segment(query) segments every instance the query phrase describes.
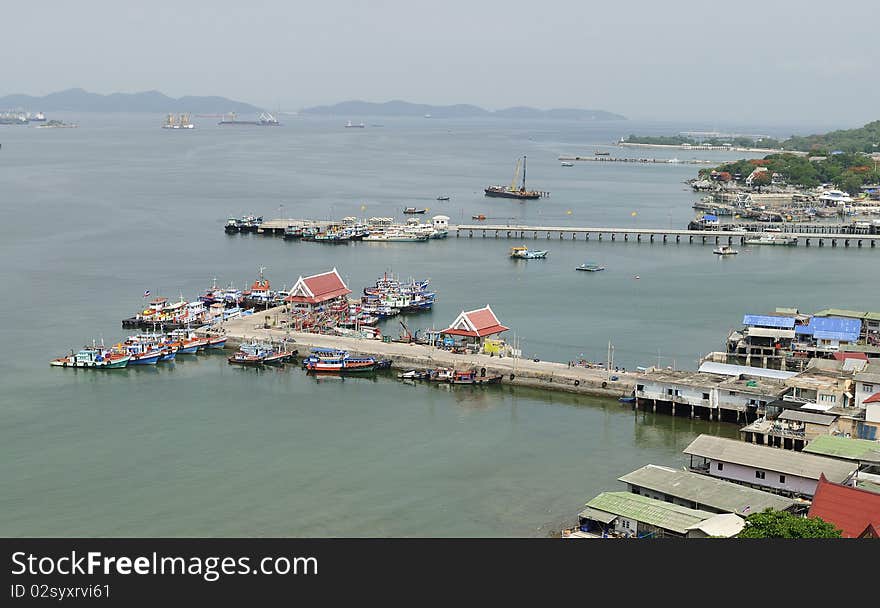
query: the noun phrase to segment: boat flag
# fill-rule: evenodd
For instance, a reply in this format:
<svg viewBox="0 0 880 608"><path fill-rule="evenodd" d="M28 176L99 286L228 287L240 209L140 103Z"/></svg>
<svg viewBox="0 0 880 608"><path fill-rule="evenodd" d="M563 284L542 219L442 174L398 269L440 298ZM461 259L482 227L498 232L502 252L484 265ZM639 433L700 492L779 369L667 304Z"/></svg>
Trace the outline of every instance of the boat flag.
<svg viewBox="0 0 880 608"><path fill-rule="evenodd" d="M151 292L149 291L151 290L145 290L143 296L145 298L149 296Z"/></svg>

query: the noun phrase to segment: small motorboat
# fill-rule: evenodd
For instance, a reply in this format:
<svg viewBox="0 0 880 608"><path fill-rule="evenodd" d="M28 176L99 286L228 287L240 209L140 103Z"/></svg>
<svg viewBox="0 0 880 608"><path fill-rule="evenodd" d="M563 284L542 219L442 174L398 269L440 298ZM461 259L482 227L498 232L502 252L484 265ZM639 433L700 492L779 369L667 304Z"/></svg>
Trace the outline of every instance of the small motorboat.
<svg viewBox="0 0 880 608"><path fill-rule="evenodd" d="M482 214L477 214L479 215L474 215L473 214L472 219L477 220L483 220L487 219L486 216Z"/></svg>
<svg viewBox="0 0 880 608"><path fill-rule="evenodd" d="M406 214L423 214L427 212L427 208L423 208L419 209L414 207L406 207L403 212Z"/></svg>
<svg viewBox="0 0 880 608"><path fill-rule="evenodd" d="M450 199L450 197L446 195L439 195L436 200L441 201L449 201Z"/></svg>
<svg viewBox="0 0 880 608"><path fill-rule="evenodd" d="M574 166L574 163L567 161L563 161L565 162L561 162L561 166L566 167L570 167Z"/></svg>
<svg viewBox="0 0 880 608"><path fill-rule="evenodd" d="M543 250L531 250L524 246L510 248L510 258L527 259L545 259L549 251Z"/></svg>
<svg viewBox="0 0 880 608"><path fill-rule="evenodd" d="M723 256L735 255L739 253L737 250L728 245L721 245L713 250L713 253L718 255Z"/></svg>
<svg viewBox="0 0 880 608"><path fill-rule="evenodd" d="M605 270L605 267L602 265L594 263L584 263L577 267L576 266L576 270L583 271L592 272L596 272Z"/></svg>

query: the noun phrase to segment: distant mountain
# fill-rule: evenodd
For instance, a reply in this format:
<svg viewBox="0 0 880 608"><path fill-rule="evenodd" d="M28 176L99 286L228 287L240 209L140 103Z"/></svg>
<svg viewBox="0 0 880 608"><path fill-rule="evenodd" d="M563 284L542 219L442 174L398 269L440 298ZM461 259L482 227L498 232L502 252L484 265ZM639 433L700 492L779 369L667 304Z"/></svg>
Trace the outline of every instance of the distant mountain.
<svg viewBox="0 0 880 608"><path fill-rule="evenodd" d="M17 94L0 97L0 109L22 109L31 111L114 112L159 112L224 113L228 112L247 113L259 113L261 108L248 104L214 96L187 96L175 99L167 96L158 91L148 91L136 93L116 93L105 95L88 92L80 88L74 88L40 97L21 94Z"/></svg>
<svg viewBox="0 0 880 608"><path fill-rule="evenodd" d="M490 117L538 119L593 120L626 120L624 116L600 110L566 109L556 109L544 110L528 107L514 107L495 111L491 111L472 105L464 104L441 106L418 104L397 100L381 103L353 100L326 106L319 106L302 109L300 113L305 114L343 116L428 116L440 118Z"/></svg>

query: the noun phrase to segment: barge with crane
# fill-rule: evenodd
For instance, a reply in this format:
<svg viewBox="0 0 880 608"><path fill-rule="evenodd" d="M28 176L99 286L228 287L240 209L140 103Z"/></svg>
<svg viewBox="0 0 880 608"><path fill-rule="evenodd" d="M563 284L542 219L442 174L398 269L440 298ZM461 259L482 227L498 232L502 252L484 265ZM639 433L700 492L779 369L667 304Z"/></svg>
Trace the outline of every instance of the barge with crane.
<svg viewBox="0 0 880 608"><path fill-rule="evenodd" d="M516 166L512 182L509 186L495 185L484 188L485 196L517 199L524 200L531 200L538 199L542 197L549 196L549 192L526 189L526 155L517 160ZM518 188L517 183L520 171L520 166L522 169L522 182Z"/></svg>

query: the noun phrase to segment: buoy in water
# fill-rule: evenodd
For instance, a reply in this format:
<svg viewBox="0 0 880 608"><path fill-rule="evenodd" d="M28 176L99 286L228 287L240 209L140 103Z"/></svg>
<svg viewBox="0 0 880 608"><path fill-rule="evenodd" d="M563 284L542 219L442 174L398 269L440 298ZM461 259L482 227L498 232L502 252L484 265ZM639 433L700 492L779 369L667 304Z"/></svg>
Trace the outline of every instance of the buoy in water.
<svg viewBox="0 0 880 608"><path fill-rule="evenodd" d="M638 275L634 275L635 280L636 279L640 279L640 276Z"/></svg>

